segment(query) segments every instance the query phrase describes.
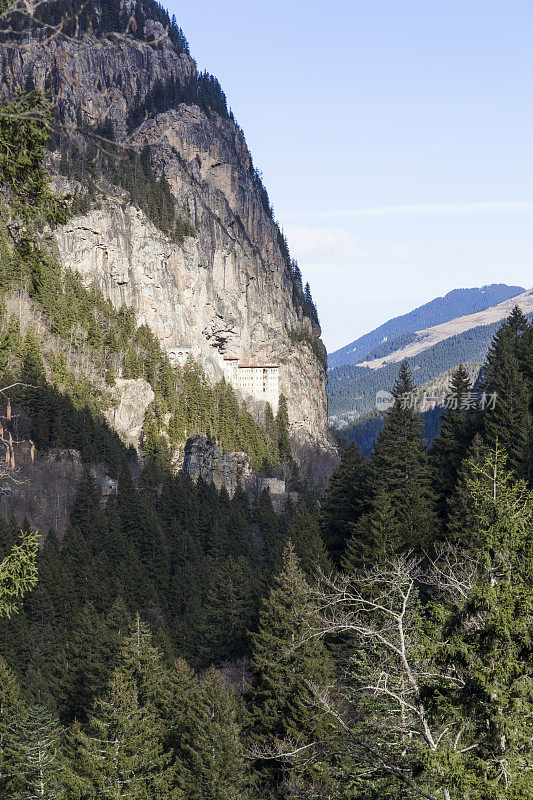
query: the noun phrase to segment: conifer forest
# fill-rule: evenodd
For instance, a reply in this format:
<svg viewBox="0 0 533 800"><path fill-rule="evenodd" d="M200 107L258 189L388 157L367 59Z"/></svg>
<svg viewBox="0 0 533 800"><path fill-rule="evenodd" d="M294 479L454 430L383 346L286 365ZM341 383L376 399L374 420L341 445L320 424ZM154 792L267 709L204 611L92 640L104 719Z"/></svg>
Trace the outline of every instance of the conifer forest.
<svg viewBox="0 0 533 800"><path fill-rule="evenodd" d="M199 349L174 359L162 339L126 300L117 304L96 276L91 282L63 261L54 233L113 204L131 207L184 260L206 235L199 210L176 194L152 140L141 138L146 127L184 108L223 134L255 204L250 216L269 240L280 283L299 327L280 320L287 364L295 351L314 365L325 393L326 371L317 307L277 222L260 174L239 144L241 133L217 78L197 70L182 29L155 0L4 1L0 5L0 507L0 799L9 800L533 800L533 321L518 305L491 330L492 338L475 379L461 362L450 363L449 395L428 445L422 414L409 400L425 377L406 361L387 367L395 379L390 406L364 454L355 443L322 436L334 458L314 484L305 461L321 465L316 442L307 455L295 444L294 401L283 383L277 408L246 402L232 383L207 369ZM139 71L148 67L144 47L163 54L167 71L125 109L121 123L111 118L93 124L61 94L54 66L41 81L38 59L64 46L71 60L88 39L97 58L138 47ZM186 469L190 443L197 440L219 459L240 456L249 479L219 482ZM120 386L144 387L147 398L136 442L126 440L113 422ZM207 198L205 163L174 157L198 197ZM35 74L17 86L15 60L37 54ZM212 221L243 241L250 236L244 211L236 223ZM71 487L53 481L68 459L75 465ZM363 389L371 397L380 388L377 377ZM186 77L171 69L170 51ZM268 487L284 485L281 499ZM341 389L355 399L352 384Z"/></svg>

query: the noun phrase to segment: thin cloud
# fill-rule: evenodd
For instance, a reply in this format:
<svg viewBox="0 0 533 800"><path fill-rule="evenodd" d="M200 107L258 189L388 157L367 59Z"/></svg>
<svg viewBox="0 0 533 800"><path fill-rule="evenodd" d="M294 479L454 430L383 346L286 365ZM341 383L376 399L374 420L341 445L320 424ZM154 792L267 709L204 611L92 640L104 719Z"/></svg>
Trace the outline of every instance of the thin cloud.
<svg viewBox="0 0 533 800"><path fill-rule="evenodd" d="M373 249L362 246L358 238L351 232L339 226L289 226L285 229L291 253L298 259L306 275L328 274L329 278L334 274L341 275L353 272L354 267L377 263L384 261L389 264L391 262L404 261L412 255L412 251L403 246L394 244Z"/></svg>
<svg viewBox="0 0 533 800"><path fill-rule="evenodd" d="M533 201L488 201L486 202L463 202L378 206L363 207L352 209L344 209L286 215L286 219L303 219L312 217L345 218L369 218L390 217L454 215L518 212L533 212Z"/></svg>

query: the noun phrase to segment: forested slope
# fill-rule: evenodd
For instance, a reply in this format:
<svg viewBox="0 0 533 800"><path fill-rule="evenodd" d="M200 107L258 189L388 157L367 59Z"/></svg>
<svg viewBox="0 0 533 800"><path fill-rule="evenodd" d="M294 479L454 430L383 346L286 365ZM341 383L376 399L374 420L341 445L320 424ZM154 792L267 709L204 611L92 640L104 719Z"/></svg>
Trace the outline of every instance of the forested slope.
<svg viewBox="0 0 533 800"><path fill-rule="evenodd" d="M355 365L340 366L329 371L328 380L329 414L333 417L349 419L359 414L367 413L375 408L376 393L381 390L392 391L398 368L398 363L391 363L377 369ZM501 323L497 323L476 327L439 342L429 349L407 359L416 385L421 386L442 373L462 363L482 363L488 350L492 337Z"/></svg>
<svg viewBox="0 0 533 800"><path fill-rule="evenodd" d="M353 444L346 448L320 505L303 490L275 514L268 491L251 500L239 487L233 496L170 470L170 445L191 430L211 430L229 446L247 446L251 458L290 461L287 409L259 427L223 385L212 386L192 360L182 369L172 367L155 334L55 260L51 233L68 218L70 200L51 191L44 163L46 142L52 129L50 105L41 93L31 88L0 108L0 182L7 235L2 254L0 447L2 492L25 478L18 470L22 455L38 469L57 448L79 450L83 465L66 531L32 530L28 521L0 520L0 796L9 800L289 800L327 797L333 800L529 800L533 797L532 720L533 326L517 307L493 335L478 389L494 402L463 402L470 394L470 377L462 367L454 371L451 387L456 401L443 411L440 432L427 453L418 409L408 401L415 388L408 364L399 367L391 404L371 459L365 459ZM114 382L139 380L155 397L145 416L139 452L127 447L105 420L106 406ZM96 459L117 478L116 490L104 498L93 480ZM108 31L121 31L116 5L105 5ZM78 35L65 19L52 33ZM121 36L135 35L130 17Z"/></svg>

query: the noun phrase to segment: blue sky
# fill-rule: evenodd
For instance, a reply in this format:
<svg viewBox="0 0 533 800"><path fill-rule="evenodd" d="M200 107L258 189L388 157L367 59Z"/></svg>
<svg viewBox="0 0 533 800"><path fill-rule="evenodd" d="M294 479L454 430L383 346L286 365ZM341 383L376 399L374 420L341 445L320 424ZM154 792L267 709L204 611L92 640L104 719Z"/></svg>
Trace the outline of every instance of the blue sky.
<svg viewBox="0 0 533 800"><path fill-rule="evenodd" d="M180 4L173 0L168 9L175 13L199 65L217 75L247 139L256 165L261 171L277 217L315 297L328 350L337 348L386 320L454 288L497 282L533 286L533 2L522 0L360 0L243 2L239 0Z"/></svg>

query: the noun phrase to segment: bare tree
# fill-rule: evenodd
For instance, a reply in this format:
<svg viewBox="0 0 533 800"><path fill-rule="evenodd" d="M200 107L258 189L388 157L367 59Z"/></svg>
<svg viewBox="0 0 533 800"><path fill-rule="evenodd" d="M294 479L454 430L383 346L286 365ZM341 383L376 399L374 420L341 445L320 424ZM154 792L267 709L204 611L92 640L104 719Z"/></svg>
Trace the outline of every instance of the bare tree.
<svg viewBox="0 0 533 800"><path fill-rule="evenodd" d="M402 556L359 575L321 575L312 593L318 624L309 630L296 647L312 638L323 637L342 642L346 657L341 680L332 687L312 686L314 704L332 721L327 739L300 746L297 742L283 742L252 756L286 761L297 775L300 767L312 761L327 762L329 779L337 777L341 786L348 778L368 782L386 792L390 782L403 785L401 796L431 800L452 800L449 784L455 760L460 761L479 746L475 728L467 719L439 700L451 693L464 691L465 671L440 656L445 645L441 637L444 626L427 601L427 594L446 600L447 608L458 608L472 591L479 565L474 558L449 544L443 544L429 557ZM323 791L307 786L298 796L329 796ZM474 616L466 623L475 628L483 624L483 618ZM297 777L293 789L297 792Z"/></svg>
<svg viewBox="0 0 533 800"><path fill-rule="evenodd" d="M20 382L16 382L7 386L0 388L0 394L6 401L6 411L5 415L0 415L0 444L4 449L4 456L3 461L0 457L0 483L10 482L11 483L24 483L20 477L17 465L16 452L16 447L23 444L29 444L30 448L30 457L33 463L35 456L35 446L32 440L15 438L10 429L20 414L14 414L12 410L10 397L7 392L18 387L29 388L34 388L27 384ZM2 486L0 491L6 487Z"/></svg>

